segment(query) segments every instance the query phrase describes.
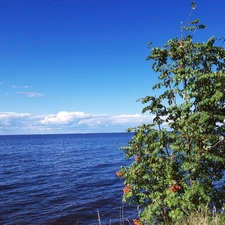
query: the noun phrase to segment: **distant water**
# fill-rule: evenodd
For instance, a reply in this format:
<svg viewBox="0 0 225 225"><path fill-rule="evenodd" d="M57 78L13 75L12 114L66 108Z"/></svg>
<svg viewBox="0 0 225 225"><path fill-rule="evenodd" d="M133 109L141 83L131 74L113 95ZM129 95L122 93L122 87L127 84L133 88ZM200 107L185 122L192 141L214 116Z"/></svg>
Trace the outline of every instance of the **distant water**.
<svg viewBox="0 0 225 225"><path fill-rule="evenodd" d="M99 211L102 225L109 224L120 224L121 212L121 207L124 207L124 219L134 219L136 215L136 208L133 206L122 205L123 184L115 173L121 166L128 163L125 159L124 152L119 150L121 146L126 145L133 135L129 133L106 133L104 134L74 134L52 135L20 135L0 136L0 224L9 225L31 224L40 225L44 224L93 225L99 225L97 210Z"/></svg>

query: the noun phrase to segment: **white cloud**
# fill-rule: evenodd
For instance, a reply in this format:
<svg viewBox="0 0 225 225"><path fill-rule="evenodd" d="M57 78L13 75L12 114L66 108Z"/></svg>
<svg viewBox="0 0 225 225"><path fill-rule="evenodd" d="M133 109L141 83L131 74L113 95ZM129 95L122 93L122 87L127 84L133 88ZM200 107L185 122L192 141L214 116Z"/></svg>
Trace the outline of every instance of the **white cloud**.
<svg viewBox="0 0 225 225"><path fill-rule="evenodd" d="M135 124L140 123L138 124L143 123L151 122L152 121L152 117L150 116L145 116L140 114L128 115L123 114L119 116L115 116L111 117L111 119L113 123L117 123L122 124L131 123L131 122Z"/></svg>
<svg viewBox="0 0 225 225"><path fill-rule="evenodd" d="M127 127L139 125L143 123L148 123L152 121L152 117L150 116L145 116L140 114L128 115L124 114L117 116L112 116L104 114L86 114L82 112L72 112L62 111L58 113L45 116L41 121L42 124L47 125L54 125L52 126L62 125L70 127L87 127L91 128L108 127L120 126Z"/></svg>
<svg viewBox="0 0 225 225"><path fill-rule="evenodd" d="M110 116L104 114L101 114L97 115L92 115L88 118L84 118L78 122L78 125L84 125L89 127L93 127L91 128L98 126L104 126L109 123L108 122L110 117Z"/></svg>
<svg viewBox="0 0 225 225"><path fill-rule="evenodd" d="M0 112L0 120L5 119L6 119L21 118L30 116L30 114L28 113L23 113L9 112Z"/></svg>
<svg viewBox="0 0 225 225"><path fill-rule="evenodd" d="M41 122L43 124L67 124L72 121L79 119L85 118L89 115L82 112L72 112L62 111L56 114L52 114L45 117L44 118Z"/></svg>
<svg viewBox="0 0 225 225"><path fill-rule="evenodd" d="M25 120L26 120L26 118L30 117L30 114L28 113L23 113L7 112L0 112L0 125L3 126L11 126L11 125L16 123L17 124Z"/></svg>
<svg viewBox="0 0 225 225"><path fill-rule="evenodd" d="M116 116L109 115L103 114L86 114L86 113L77 111L73 112L61 111L55 114L43 115L32 115L28 113L4 112L0 113L0 134L27 134L50 133L71 133L94 132L125 132L127 128L132 127L138 126L144 123L148 123L152 122L153 117L139 114L129 115L124 114Z"/></svg>
<svg viewBox="0 0 225 225"><path fill-rule="evenodd" d="M40 97L45 95L37 92L17 92L17 94L26 95L26 96L31 98L34 97Z"/></svg>

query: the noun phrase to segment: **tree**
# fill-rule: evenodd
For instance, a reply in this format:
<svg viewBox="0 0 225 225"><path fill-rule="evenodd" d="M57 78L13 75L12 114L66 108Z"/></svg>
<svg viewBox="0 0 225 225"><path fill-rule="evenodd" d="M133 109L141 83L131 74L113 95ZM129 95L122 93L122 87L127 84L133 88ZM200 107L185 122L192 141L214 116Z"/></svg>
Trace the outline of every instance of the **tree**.
<svg viewBox="0 0 225 225"><path fill-rule="evenodd" d="M133 132L133 136L127 146L122 148L125 152L127 158L134 158L134 162L128 167L122 166L118 174L124 179L125 186L123 200L138 204L140 221L143 223L155 221L175 224L179 219L202 206L216 207L220 208L224 205L225 189L224 180L225 158L224 126L225 114L225 50L222 46L224 39L209 38L206 43L194 42L193 37L196 30L206 26L198 24L201 20L197 19L181 27L181 37L168 40L162 48L154 47L147 59L152 61L152 69L158 76L159 82L153 86L153 90L159 89L163 92L156 96L147 96L138 100L145 104L142 112L154 115L153 123L145 124L127 130ZM183 37L184 31L189 31L188 35ZM192 11L197 6L192 3Z"/></svg>

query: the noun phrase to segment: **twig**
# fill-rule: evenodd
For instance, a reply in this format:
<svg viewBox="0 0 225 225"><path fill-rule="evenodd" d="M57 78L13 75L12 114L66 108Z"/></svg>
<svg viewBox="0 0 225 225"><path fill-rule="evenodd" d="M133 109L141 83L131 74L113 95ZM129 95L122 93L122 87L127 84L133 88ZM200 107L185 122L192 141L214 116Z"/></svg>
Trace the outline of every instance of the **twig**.
<svg viewBox="0 0 225 225"><path fill-rule="evenodd" d="M185 28L186 27L189 21L193 11L195 8L192 7L189 15L185 24Z"/></svg>
<svg viewBox="0 0 225 225"><path fill-rule="evenodd" d="M194 10L196 6L194 2L194 6L192 1L192 7L186 22L184 26L185 28L188 24L193 11ZM181 20L181 41L182 39L182 35L184 30L182 25L183 23Z"/></svg>
<svg viewBox="0 0 225 225"><path fill-rule="evenodd" d="M130 221L127 219L126 220L128 221L129 225L131 225Z"/></svg>
<svg viewBox="0 0 225 225"><path fill-rule="evenodd" d="M97 210L98 216L99 225L101 225L101 222L99 210Z"/></svg>
<svg viewBox="0 0 225 225"><path fill-rule="evenodd" d="M120 211L120 224L123 225L124 225L124 205L123 203Z"/></svg>

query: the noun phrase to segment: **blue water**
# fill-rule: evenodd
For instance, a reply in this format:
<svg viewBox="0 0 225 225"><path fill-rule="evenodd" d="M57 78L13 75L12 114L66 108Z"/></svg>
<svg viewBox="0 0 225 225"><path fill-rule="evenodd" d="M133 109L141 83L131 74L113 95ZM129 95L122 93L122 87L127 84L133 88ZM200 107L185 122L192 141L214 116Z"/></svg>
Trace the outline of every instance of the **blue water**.
<svg viewBox="0 0 225 225"><path fill-rule="evenodd" d="M124 219L128 225L127 219L132 220L136 215L136 207L122 204L123 182L114 174L121 166L130 163L125 160L125 156L123 151L119 150L121 146L126 145L133 135L129 133L112 133L110 134L74 134L52 135L20 135L0 136L0 224L8 225L11 224L36 224L69 224L90 225L99 224L98 217L98 210L102 224L120 224L120 220ZM120 216L122 211L125 216Z"/></svg>

